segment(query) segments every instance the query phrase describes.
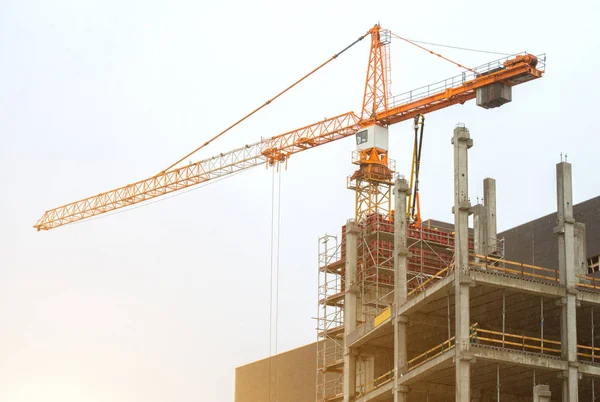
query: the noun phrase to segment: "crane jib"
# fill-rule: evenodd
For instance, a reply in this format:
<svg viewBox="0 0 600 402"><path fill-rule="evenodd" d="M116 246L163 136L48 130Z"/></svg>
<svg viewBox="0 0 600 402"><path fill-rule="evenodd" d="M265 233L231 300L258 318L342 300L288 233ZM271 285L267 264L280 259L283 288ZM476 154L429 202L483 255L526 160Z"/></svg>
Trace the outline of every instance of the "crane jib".
<svg viewBox="0 0 600 402"><path fill-rule="evenodd" d="M456 104L462 104L477 96L477 90L498 83L510 87L542 77L545 70L545 55L536 56L523 53L491 62L445 80L395 96L389 96L379 88L372 86L373 94L364 97L376 107L368 117L360 118L353 112L344 113L271 138L267 139L182 167L171 167L150 178L46 211L33 227L39 230L47 230L124 208L213 180L229 176L262 164L275 165L287 161L291 155L353 135L361 129L375 124L390 125ZM331 59L347 50L367 35L363 35ZM413 208L418 208L418 192L413 197ZM379 27L375 26L368 33L379 32ZM384 102L374 98L385 96ZM421 159L419 146L417 158ZM374 78L380 80L375 73Z"/></svg>

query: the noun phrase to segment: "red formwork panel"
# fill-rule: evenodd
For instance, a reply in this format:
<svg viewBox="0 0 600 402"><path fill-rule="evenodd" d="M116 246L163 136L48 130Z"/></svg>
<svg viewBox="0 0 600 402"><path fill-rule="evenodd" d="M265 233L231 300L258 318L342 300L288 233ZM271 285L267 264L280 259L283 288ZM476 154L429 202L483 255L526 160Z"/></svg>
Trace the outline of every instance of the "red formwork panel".
<svg viewBox="0 0 600 402"><path fill-rule="evenodd" d="M435 228L417 227L412 225L407 227L407 238L415 240L419 240L434 245L443 246L436 248L435 252L423 246L421 242L414 242L410 248L411 254L408 260L408 271L416 274L435 275L450 265L452 261L455 242L455 232ZM393 274L376 273L376 267L393 270L393 264L394 246L393 241L386 241L375 239L362 244L358 247L366 247L369 251L365 258L359 258L358 279L393 285ZM381 215L374 214L367 216L361 225L366 233L370 234L375 232L394 233L394 222ZM345 244L346 230L346 225L342 225L341 257L345 260L346 250ZM469 249L473 250L474 244L473 237L469 237Z"/></svg>

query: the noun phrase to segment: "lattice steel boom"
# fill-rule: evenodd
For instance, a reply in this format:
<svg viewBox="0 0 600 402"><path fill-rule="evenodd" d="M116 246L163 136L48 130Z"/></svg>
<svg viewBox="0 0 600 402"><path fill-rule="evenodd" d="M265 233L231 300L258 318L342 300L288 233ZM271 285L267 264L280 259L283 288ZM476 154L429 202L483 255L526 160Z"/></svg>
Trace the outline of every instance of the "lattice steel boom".
<svg viewBox="0 0 600 402"><path fill-rule="evenodd" d="M541 77L544 71L544 59L527 54L520 54L489 63L453 78L390 98L387 95L388 66L385 62L388 49L383 47L388 44L387 39L381 41L379 35L389 31L380 32L380 27L376 26L369 31L373 38L361 117L352 111L267 139L185 166L172 168L147 179L46 211L33 227L39 230L47 230L126 207L251 168L261 164L275 165L284 162L293 154L353 135L360 129L374 124L387 125L410 119L419 114L424 114L475 98L477 89L493 83L500 82L512 86Z"/></svg>

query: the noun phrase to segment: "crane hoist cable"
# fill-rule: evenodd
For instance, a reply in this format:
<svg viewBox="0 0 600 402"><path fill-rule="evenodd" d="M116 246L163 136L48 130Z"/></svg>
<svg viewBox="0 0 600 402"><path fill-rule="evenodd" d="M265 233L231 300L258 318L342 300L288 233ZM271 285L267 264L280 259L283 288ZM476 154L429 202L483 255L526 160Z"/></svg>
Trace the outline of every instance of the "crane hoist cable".
<svg viewBox="0 0 600 402"><path fill-rule="evenodd" d="M413 154L412 158L410 183L411 193L408 200L409 208L408 208L410 220L418 227L421 223L420 199L419 194L419 178L423 139L425 119L424 115L420 114L414 117L414 139Z"/></svg>
<svg viewBox="0 0 600 402"><path fill-rule="evenodd" d="M474 70L468 67L463 66L463 65L452 60L442 55L424 47L408 39L401 37L397 35L392 32L390 32L392 36L398 39L402 40L419 48L426 51L431 54L439 57L459 67L472 72L476 74Z"/></svg>
<svg viewBox="0 0 600 402"><path fill-rule="evenodd" d="M269 402L271 402L271 391L272 387L271 380L274 372L275 381L274 388L274 400L277 401L278 389L278 327L279 305L279 287L280 265L280 243L281 221L281 207L282 169L273 169L272 178L271 209L270 261L270 280L269 303ZM275 183L275 178L276 172L278 177L278 184ZM274 371L273 368L273 359L274 361Z"/></svg>
<svg viewBox="0 0 600 402"><path fill-rule="evenodd" d="M473 52L491 54L505 56L509 56L514 53L508 53L498 52L486 50L469 48L450 45L441 44L428 42L418 40L410 39L406 39L411 42L418 43L426 45L442 47L453 49Z"/></svg>
<svg viewBox="0 0 600 402"><path fill-rule="evenodd" d="M157 176L166 172L208 145L256 113L270 104L279 97L284 94L332 61L338 58L342 54L362 40L372 32L370 30L361 36L349 45L309 72L268 100L263 104L244 116L210 139L172 164L162 171L157 174Z"/></svg>

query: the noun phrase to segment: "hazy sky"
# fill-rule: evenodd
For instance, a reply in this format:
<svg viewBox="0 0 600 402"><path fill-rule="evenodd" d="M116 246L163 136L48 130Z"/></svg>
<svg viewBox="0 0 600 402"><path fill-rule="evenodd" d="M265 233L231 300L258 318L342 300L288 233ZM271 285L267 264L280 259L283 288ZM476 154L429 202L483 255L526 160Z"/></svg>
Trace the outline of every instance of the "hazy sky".
<svg viewBox="0 0 600 402"><path fill-rule="evenodd" d="M397 34L419 40L509 53L523 51L549 54L546 77L513 89L513 102L497 110L478 109L473 102L427 115L420 193L424 217L452 221L452 131L457 121L467 124L475 144L470 153L471 200L482 194L481 179L490 176L498 179L498 213L500 230L555 211L555 164L564 151L574 166L574 191L576 203L600 194L599 165L600 145L598 107L600 53L597 0L543 3L510 0L498 3L475 1L220 1L32 1L0 0L0 176L3 188L0 207L0 402L96 402L233 401L234 368L269 355L269 260L271 173L260 167L193 192L126 213L37 234L31 226L45 210L150 176L162 169L358 38L377 21ZM287 350L316 340L317 238L326 232L336 234L353 212L353 194L345 188L354 141L347 139L292 157L282 179L281 252L279 350ZM317 75L205 150L208 156L360 107L369 43L364 40ZM404 92L460 73L460 69L407 44L392 43L393 93ZM401 173L408 173L412 126L408 121L391 127L391 153ZM437 48L440 52L469 66L497 59L492 55Z"/></svg>

